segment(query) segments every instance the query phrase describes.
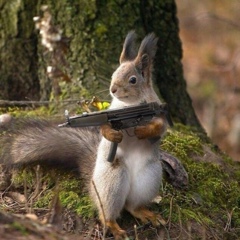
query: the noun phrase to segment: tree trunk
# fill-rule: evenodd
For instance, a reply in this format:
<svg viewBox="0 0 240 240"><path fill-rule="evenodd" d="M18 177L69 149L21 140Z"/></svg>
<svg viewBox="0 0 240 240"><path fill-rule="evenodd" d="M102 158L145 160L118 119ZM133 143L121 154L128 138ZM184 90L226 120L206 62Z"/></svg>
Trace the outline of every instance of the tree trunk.
<svg viewBox="0 0 240 240"><path fill-rule="evenodd" d="M68 72L72 81L71 85L63 84L62 89L65 98L86 98L96 95L106 99L111 75L117 65L124 38L129 30L135 29L141 39L149 32L155 32L159 39L159 48L156 56L155 67L155 76L156 84L162 97L170 106L171 114L176 121L196 127L200 132L204 133L192 107L191 100L186 90L186 83L183 77L183 70L181 62L182 50L179 35L178 21L176 15L176 5L174 0L166 0L162 1L156 0L137 0L127 1L117 0L113 1L101 0L90 1L86 0L59 1L49 0L39 0L37 4L28 0L21 1L13 0L10 4L8 0L1 8L1 13L7 12L15 2L12 18L8 16L5 21L11 22L11 27L1 43L1 61L5 63L1 71L1 82L10 88L1 92L2 98L15 99L22 99L28 96L30 89L37 97L41 94L41 100L48 100L51 90L51 83L46 74L46 51L41 44L37 45L32 20L34 13L40 13L40 7L43 3L48 5L55 21L55 25L59 25L63 31L63 35L70 39L69 51L66 57L69 65ZM41 87L39 92L39 81ZM101 94L102 89L106 91Z"/></svg>
<svg viewBox="0 0 240 240"><path fill-rule="evenodd" d="M118 58L121 50L123 39L129 30L135 29L141 38L146 34L150 32L155 32L159 38L159 49L156 56L155 67L155 76L156 84L162 97L170 106L171 114L175 120L188 125L195 126L199 132L205 133L196 116L189 96L186 89L186 82L183 76L183 68L181 63L182 55L182 49L179 34L179 28L176 13L176 5L174 0L166 1L151 0L149 1L140 0L124 1L119 0L113 1L101 0L96 0L96 5L92 3L89 10L89 3L82 6L74 4L79 10L78 14L73 15L71 24L69 24L70 17L64 21L69 33L71 29L71 37L75 36L71 44L72 53L71 60L71 64L75 70L74 77L80 78L83 82L84 86L94 90L91 94L95 94L100 84L106 89L108 87L111 76L116 64L118 64ZM80 68L83 74L78 74ZM79 26L77 29L72 26ZM79 53L76 57L75 52Z"/></svg>
<svg viewBox="0 0 240 240"><path fill-rule="evenodd" d="M197 118L193 108L191 100L186 89L186 82L183 76L183 68L181 63L182 55L182 51L181 42L179 36L179 29L177 15L176 5L174 0L170 1L161 1L155 0L147 1L141 0L141 14L144 30L147 32L155 32L159 38L159 47L155 61L155 77L156 83L162 97L170 105L171 114L175 120L187 125L195 126L199 131L204 132Z"/></svg>
<svg viewBox="0 0 240 240"><path fill-rule="evenodd" d="M19 100L27 98L33 100L38 99L39 95L39 85L37 71L37 38L34 32L34 25L32 20L36 3L31 0L20 1L18 0L2 0L0 4L0 36L1 34L0 43L0 99Z"/></svg>

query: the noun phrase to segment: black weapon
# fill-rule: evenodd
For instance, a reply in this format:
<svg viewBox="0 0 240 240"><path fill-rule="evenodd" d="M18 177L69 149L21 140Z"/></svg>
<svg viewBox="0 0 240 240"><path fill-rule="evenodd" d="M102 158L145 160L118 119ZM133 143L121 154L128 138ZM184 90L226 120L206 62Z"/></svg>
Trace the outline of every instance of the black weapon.
<svg viewBox="0 0 240 240"><path fill-rule="evenodd" d="M167 104L159 104L156 102L152 102L150 103L144 103L139 105L127 107L113 109L94 112L88 113L84 113L80 115L69 117L67 109L65 112L66 122L57 126L62 127L81 127L96 126L100 126L109 122L114 130L120 130L145 124L149 122L153 117L157 117L164 116L167 120L169 125L173 127L173 123L168 112L168 108ZM110 152L108 157L108 161L111 162L113 161L115 156L118 144L114 142L111 146Z"/></svg>

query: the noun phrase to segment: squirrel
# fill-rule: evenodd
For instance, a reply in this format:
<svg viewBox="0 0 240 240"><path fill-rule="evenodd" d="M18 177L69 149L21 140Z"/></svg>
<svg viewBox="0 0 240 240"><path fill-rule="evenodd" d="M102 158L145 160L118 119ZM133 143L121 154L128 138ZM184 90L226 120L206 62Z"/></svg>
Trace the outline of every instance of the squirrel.
<svg viewBox="0 0 240 240"><path fill-rule="evenodd" d="M7 165L28 165L32 163L50 163L72 167L77 167L81 177L89 187L90 195L98 210L100 220L112 233L115 239L125 239L127 234L118 224L116 220L120 215L121 211L125 209L144 223L149 221L155 226L165 223L160 215L147 210L146 205L157 196L162 179L163 169L167 172L173 185L181 182L183 186L187 185L187 173L177 159L159 149L159 140L167 130L167 120L162 117L155 117L145 125L120 131L114 130L109 123L99 127L69 128L59 128L54 124L46 120L41 120L19 121L15 130L1 138L2 151L0 163ZM142 41L138 50L135 50L135 31L130 31L125 39L119 61L120 65L113 74L109 90L112 98L110 109L140 104L144 102L161 102L153 88L152 79L152 67L157 45L157 37L152 33L146 36ZM107 162L111 142L118 142L118 148L113 162ZM178 164L181 174L174 174L173 172Z"/></svg>
<svg viewBox="0 0 240 240"><path fill-rule="evenodd" d="M139 126L122 131L117 131L111 128L111 124L101 125L101 132L103 136L101 140L98 148L95 167L93 173L91 184L91 195L99 211L99 218L111 231L116 239L125 239L127 236L125 231L119 227L116 220L119 216L122 209L125 209L135 217L145 223L149 221L155 226L164 222L161 216L148 210L145 206L157 196L161 182L162 176L162 166L159 160L159 140L153 143L148 140L158 137L162 137L166 130L167 126L166 118L154 117L149 123L143 126ZM144 102L155 102L162 103L153 89L151 76L153 60L155 55L157 43L157 39L154 34L150 34L145 37L141 43L138 52L134 52L134 44L135 34L131 31L127 36L124 43L122 52L119 59L120 65L113 74L110 86L110 94L113 98L109 109L123 107L140 104ZM112 164L107 161L108 153L110 149L111 142L115 142L119 143L114 161Z"/></svg>

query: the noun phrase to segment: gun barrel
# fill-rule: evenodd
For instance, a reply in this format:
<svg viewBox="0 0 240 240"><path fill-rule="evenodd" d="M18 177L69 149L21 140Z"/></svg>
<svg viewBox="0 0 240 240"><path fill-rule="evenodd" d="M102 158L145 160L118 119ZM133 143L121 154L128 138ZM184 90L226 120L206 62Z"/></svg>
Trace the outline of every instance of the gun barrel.
<svg viewBox="0 0 240 240"><path fill-rule="evenodd" d="M65 123L67 126L72 127L83 127L94 126L98 126L103 125L103 124L108 122L108 117L106 113L103 113L99 114L95 114L97 115L91 114L83 114L78 116L74 116L69 118L67 123Z"/></svg>

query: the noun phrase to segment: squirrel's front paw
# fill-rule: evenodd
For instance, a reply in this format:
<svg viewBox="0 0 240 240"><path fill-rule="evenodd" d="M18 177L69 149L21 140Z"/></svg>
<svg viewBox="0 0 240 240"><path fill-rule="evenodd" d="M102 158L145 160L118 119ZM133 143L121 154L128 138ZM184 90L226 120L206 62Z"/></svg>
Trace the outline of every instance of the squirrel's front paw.
<svg viewBox="0 0 240 240"><path fill-rule="evenodd" d="M165 127L164 120L160 118L158 118L153 120L146 125L142 126L138 126L136 127L134 132L136 136L140 139L150 138L159 137L165 132Z"/></svg>
<svg viewBox="0 0 240 240"><path fill-rule="evenodd" d="M115 130L110 126L112 125L106 124L101 126L101 134L108 140L112 142L120 143L122 140L123 136L122 132Z"/></svg>

